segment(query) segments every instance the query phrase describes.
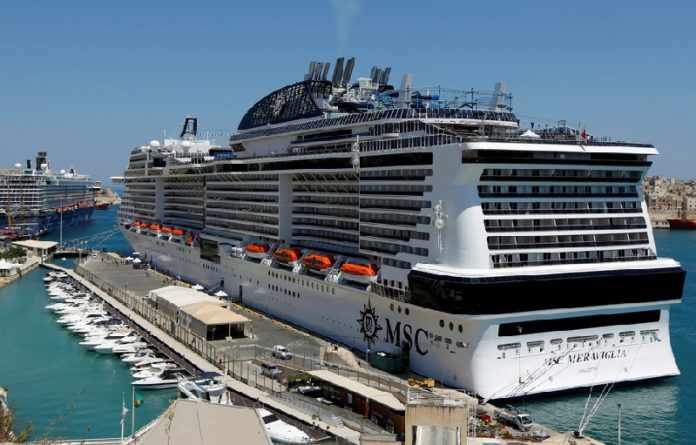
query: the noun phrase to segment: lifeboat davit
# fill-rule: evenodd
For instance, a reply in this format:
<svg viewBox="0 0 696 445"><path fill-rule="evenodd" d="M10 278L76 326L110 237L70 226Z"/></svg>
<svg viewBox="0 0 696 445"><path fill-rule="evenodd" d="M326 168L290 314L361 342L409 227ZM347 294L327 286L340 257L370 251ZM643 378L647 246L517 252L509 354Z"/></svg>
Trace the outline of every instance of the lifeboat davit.
<svg viewBox="0 0 696 445"><path fill-rule="evenodd" d="M273 257L277 260L280 265L287 267L294 267L298 262L303 252L299 249L289 248L282 248L277 250L273 253Z"/></svg>
<svg viewBox="0 0 696 445"><path fill-rule="evenodd" d="M346 280L362 284L370 284L376 280L378 266L374 264L362 264L346 263L341 266L341 271L343 272L343 276Z"/></svg>
<svg viewBox="0 0 696 445"><path fill-rule="evenodd" d="M267 244L247 244L246 249L247 256L252 258L261 259L265 257L268 253L271 247Z"/></svg>
<svg viewBox="0 0 696 445"><path fill-rule="evenodd" d="M330 255L324 255L312 253L301 259L301 263L305 265L310 272L319 273L324 275L328 273L329 269L332 267L335 262L335 258Z"/></svg>

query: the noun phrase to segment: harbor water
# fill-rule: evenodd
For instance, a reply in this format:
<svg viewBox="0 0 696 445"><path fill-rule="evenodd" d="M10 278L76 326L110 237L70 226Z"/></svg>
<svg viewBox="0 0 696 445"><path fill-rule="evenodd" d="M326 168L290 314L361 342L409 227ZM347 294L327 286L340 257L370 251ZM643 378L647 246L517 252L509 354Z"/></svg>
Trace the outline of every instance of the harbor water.
<svg viewBox="0 0 696 445"><path fill-rule="evenodd" d="M78 345L78 338L57 325L54 317L44 307L48 302L42 281L45 271L40 269L0 290L0 384L11 388L10 394L22 419L32 421L40 432L46 431L50 424L64 416L64 420L54 428L52 435L82 438L116 437L120 435L122 394L129 401L131 379L126 366L116 357L95 354ZM650 444L695 443L696 425L692 420L696 412L696 379L696 356L692 352L696 346L693 326L696 313L696 231L681 231L655 230L659 256L676 258L688 272L682 303L673 307L671 314L671 331L672 345L682 376L646 383L612 388L585 430L586 435L610 444L617 443L617 403L622 405L622 444ZM594 388L589 404L587 391L515 401L516 405L530 413L537 422L559 431L577 430L585 409L591 410L602 388ZM68 243L75 239L86 240L89 247L104 248L125 255L132 253L121 233L115 233L105 240L98 236L114 228L116 207L105 211L95 211L91 224L63 233L64 240ZM136 429L158 416L176 395L176 391L144 391L145 403L136 409ZM126 421L126 432L130 431L130 416ZM55 233L48 238L58 240L59 234Z"/></svg>
<svg viewBox="0 0 696 445"><path fill-rule="evenodd" d="M120 437L123 398L130 410L131 377L127 366L115 356L95 354L77 343L82 339L56 323L57 317L44 307L52 301L48 298L42 279L48 271L40 268L0 290L0 385L10 387L9 395L21 421L31 421L36 427L35 438L39 439L49 432L50 437L93 438ZM170 400L177 397L176 390L139 391L145 402L135 409L135 426L136 430L154 419L166 409ZM93 220L89 225L63 233L65 241L77 236L83 237L109 230L115 220L116 208L105 211L95 211ZM128 245L120 234L116 234L100 245L110 250L125 251ZM126 436L131 430L131 412L129 412L125 424Z"/></svg>

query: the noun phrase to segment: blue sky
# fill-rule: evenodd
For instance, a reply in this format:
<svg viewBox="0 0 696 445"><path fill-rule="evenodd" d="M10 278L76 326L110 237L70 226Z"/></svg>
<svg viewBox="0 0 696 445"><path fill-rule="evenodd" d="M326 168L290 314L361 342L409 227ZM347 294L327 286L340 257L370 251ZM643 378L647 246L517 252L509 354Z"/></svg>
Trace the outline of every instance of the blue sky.
<svg viewBox="0 0 696 445"><path fill-rule="evenodd" d="M373 65L392 67L391 82L397 84L404 73L414 73L416 85L440 85L453 88L491 89L496 81L504 80L513 96L514 111L522 120L543 123L565 118L571 126L582 121L593 135L654 143L661 152L650 173L686 179L696 177L696 153L693 133L696 69L695 5L685 2L491 2L339 1L320 0L259 2L27 1L4 2L0 30L0 125L3 168L34 157L37 150L48 150L54 168L73 166L99 180L122 174L130 148L161 137L164 130L174 135L187 114L198 116L201 129L229 133L235 131L243 113L266 93L302 79L310 60L334 62L337 56L357 57L353 78L368 74ZM216 142L226 144L224 135Z"/></svg>

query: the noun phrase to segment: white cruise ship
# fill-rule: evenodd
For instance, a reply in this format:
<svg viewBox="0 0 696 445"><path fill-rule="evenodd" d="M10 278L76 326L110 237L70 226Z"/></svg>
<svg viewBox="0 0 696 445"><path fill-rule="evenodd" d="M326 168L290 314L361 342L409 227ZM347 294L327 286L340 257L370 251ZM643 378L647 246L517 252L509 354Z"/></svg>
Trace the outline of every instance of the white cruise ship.
<svg viewBox="0 0 696 445"><path fill-rule="evenodd" d="M389 85L390 68L373 68L370 76L350 81L355 59L339 59L329 80L329 64L312 62L304 80L272 92L250 108L226 147L216 147L210 141L197 139L196 119L188 118L181 136L133 149L123 179L125 191L118 221L128 241L159 269L243 299L243 303L297 324L361 351L385 351L402 357L404 366L456 388L463 388L493 399L679 375L668 336L670 306L681 301L685 272L675 260L658 257L639 183L657 152L653 145L628 142L602 142L567 127L522 132L502 83L489 93L441 88L414 88L412 75L403 76L399 90Z"/></svg>

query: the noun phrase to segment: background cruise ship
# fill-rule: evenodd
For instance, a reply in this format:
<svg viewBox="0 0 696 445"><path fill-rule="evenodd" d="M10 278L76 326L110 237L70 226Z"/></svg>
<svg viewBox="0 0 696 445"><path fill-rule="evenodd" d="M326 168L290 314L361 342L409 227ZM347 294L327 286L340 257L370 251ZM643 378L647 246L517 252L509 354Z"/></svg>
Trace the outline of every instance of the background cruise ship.
<svg viewBox="0 0 696 445"><path fill-rule="evenodd" d="M22 164L15 164L14 169L0 171L0 225L7 236L26 235L30 236L59 230L61 226L65 229L76 227L89 221L94 210L94 195L89 175L76 174L75 169L55 171L51 170L46 152L39 152L35 160L35 169L32 169L31 160L27 160L26 168L22 169Z"/></svg>
<svg viewBox="0 0 696 445"><path fill-rule="evenodd" d="M312 63L303 81L276 90L251 107L224 149L197 138L197 121L189 117L179 139L167 139L133 149L123 179L125 191L118 221L128 241L158 268L241 298L244 303L301 325L359 350L386 351L401 356L406 367L452 386L471 390L486 398L503 398L596 385L679 375L670 345L669 308L680 301L685 272L675 261L658 257L639 185L657 151L652 145L627 142L601 142L568 127L522 132L502 83L489 93L441 88L414 88L412 75L405 75L398 90L389 85L390 68L373 68L370 76L351 81L354 59L339 59L329 80L329 64Z"/></svg>

